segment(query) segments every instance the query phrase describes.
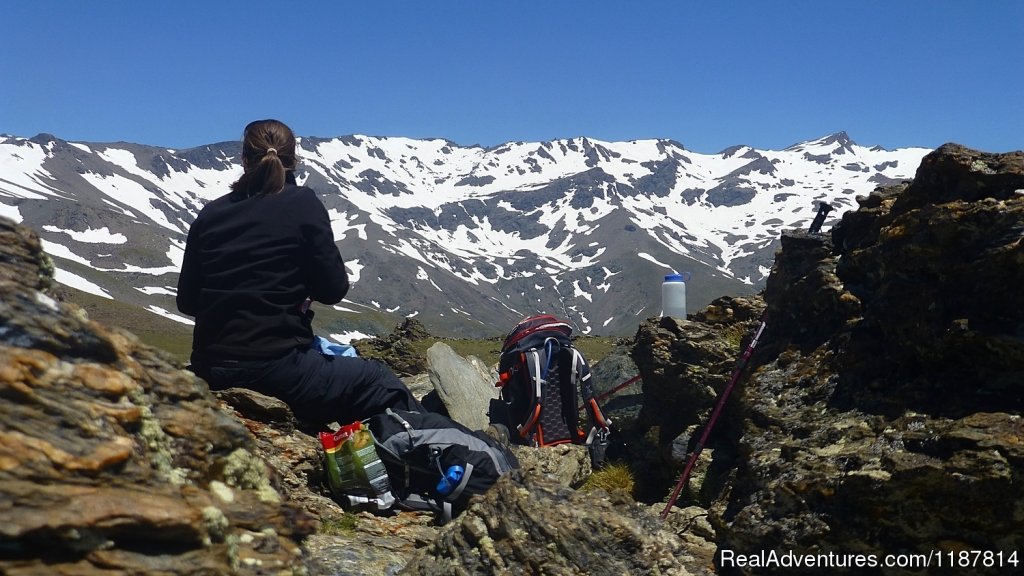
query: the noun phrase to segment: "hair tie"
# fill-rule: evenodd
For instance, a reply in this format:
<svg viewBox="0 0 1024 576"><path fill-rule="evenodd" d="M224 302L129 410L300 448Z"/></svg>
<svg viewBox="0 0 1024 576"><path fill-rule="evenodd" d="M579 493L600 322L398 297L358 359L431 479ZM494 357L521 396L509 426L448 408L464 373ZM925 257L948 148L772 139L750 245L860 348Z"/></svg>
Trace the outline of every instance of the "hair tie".
<svg viewBox="0 0 1024 576"><path fill-rule="evenodd" d="M271 147L266 149L266 154L270 154L272 152L276 154L278 149Z"/></svg>

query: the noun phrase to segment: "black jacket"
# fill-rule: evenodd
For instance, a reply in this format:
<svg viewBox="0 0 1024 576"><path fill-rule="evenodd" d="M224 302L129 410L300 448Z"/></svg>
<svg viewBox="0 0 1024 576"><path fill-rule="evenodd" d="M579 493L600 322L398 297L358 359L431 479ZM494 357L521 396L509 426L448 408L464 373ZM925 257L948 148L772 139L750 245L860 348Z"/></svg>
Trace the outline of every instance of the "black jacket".
<svg viewBox="0 0 1024 576"><path fill-rule="evenodd" d="M232 193L211 202L203 208L190 229L178 283L177 306L182 313L195 317L192 360L208 358L239 359L280 357L293 348L310 344L313 336L310 319L300 308L306 297L328 304L337 303L347 294L349 284L342 257L335 244L327 210L310 188L287 185L280 193L249 198Z"/></svg>

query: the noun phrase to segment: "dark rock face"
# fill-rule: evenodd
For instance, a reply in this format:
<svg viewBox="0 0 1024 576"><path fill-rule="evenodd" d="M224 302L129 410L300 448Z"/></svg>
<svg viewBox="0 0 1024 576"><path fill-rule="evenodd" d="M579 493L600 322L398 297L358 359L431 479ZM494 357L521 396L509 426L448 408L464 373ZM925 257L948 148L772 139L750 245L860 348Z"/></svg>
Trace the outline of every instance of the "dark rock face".
<svg viewBox="0 0 1024 576"><path fill-rule="evenodd" d="M172 365L165 355L136 341L130 334L107 330L87 320L79 309L58 303L44 292L51 280L48 262L34 234L0 217L0 384L0 508L4 511L0 531L0 572L7 574L53 574L290 573L302 570L299 542L315 530L310 517L285 499L277 488L272 471L250 451L252 436L242 425L222 412L202 381Z"/></svg>
<svg viewBox="0 0 1024 576"><path fill-rule="evenodd" d="M52 285L53 264L43 251L37 235L5 218L0 218L0 316L3 320L0 330L0 345L12 347L37 349L57 355L109 362L117 357L110 340L96 334L82 318L61 308L47 292Z"/></svg>
<svg viewBox="0 0 1024 576"><path fill-rule="evenodd" d="M840 394L855 404L873 404L872 410L885 411L888 404L959 417L977 411L1020 410L1024 405L1024 253L1024 153L997 155L979 153L949 144L925 158L917 178L904 192L885 198L872 210L874 217L852 215L834 233L843 255L836 272L864 304L864 312L847 345L851 353L842 358ZM900 386L878 393L866 392L897 380Z"/></svg>
<svg viewBox="0 0 1024 576"><path fill-rule="evenodd" d="M827 237L799 230L785 233L781 237L781 250L784 258L777 257L766 285L764 297L769 303L767 326L757 358L772 358L787 347L794 346L804 351L813 350L827 340L859 312L860 301L848 291L836 275L836 259L831 242Z"/></svg>
<svg viewBox="0 0 1024 576"><path fill-rule="evenodd" d="M743 432L736 449L744 455L729 486L710 512L721 548L739 551L775 550L879 554L967 549L1020 550L1024 542L1024 452L1020 440L1024 427L1024 290L1024 153L989 155L948 144L926 157L913 183L880 190L863 200L858 211L846 214L829 239L797 234L785 238L765 294L769 327L759 364L739 398Z"/></svg>
<svg viewBox="0 0 1024 576"><path fill-rule="evenodd" d="M608 355L590 366L595 395L602 396L599 405L606 416L611 419L614 427L619 430L633 427L643 404L642 385L639 380L613 392L619 386L639 375L638 367L629 355L631 341L622 338Z"/></svg>

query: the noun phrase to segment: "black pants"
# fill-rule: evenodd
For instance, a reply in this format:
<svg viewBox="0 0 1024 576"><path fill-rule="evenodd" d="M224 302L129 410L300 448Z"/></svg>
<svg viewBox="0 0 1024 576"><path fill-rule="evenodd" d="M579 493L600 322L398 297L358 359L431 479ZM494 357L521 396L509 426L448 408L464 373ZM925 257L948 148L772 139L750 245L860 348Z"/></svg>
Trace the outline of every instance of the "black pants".
<svg viewBox="0 0 1024 576"><path fill-rule="evenodd" d="M313 349L297 348L281 358L272 360L248 360L242 361L220 360L197 362L193 358L193 370L207 381L212 390L240 387L278 398L289 405L297 418L315 425L337 422L343 425L384 412L389 408L416 411L425 411L401 380L383 363L356 357L326 356Z"/></svg>

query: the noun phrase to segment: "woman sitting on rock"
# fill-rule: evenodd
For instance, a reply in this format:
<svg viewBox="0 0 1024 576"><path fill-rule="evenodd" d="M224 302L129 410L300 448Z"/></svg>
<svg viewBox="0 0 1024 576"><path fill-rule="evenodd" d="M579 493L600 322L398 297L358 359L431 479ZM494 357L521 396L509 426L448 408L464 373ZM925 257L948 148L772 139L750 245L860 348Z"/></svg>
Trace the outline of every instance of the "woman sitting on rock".
<svg viewBox="0 0 1024 576"><path fill-rule="evenodd" d="M334 241L328 213L312 189L295 185L296 141L291 129L275 119L252 122L244 130L242 153L243 174L231 187L231 192L205 205L190 228L178 285L177 306L182 313L195 317L191 367L215 389L242 387L281 399L290 406L298 419L317 424L357 421L389 409L422 410L405 385L384 364L355 357L326 356L310 346L314 339L307 299L328 304L339 303L350 289L342 257Z"/></svg>

